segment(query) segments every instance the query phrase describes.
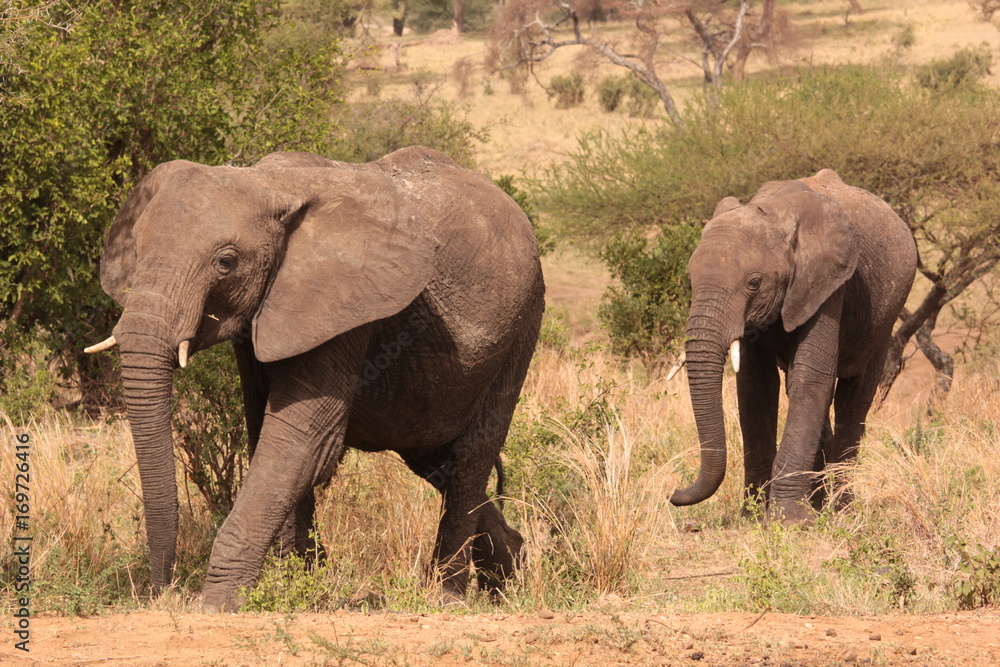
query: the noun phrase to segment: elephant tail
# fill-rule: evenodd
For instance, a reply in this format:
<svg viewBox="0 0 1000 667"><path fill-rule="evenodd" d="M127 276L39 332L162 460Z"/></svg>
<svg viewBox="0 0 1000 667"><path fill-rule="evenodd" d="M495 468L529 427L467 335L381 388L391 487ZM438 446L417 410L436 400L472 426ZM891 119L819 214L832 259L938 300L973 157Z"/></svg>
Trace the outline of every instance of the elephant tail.
<svg viewBox="0 0 1000 667"><path fill-rule="evenodd" d="M500 510L504 510L505 486L505 477L502 457L498 454L494 465L497 475L495 499Z"/></svg>

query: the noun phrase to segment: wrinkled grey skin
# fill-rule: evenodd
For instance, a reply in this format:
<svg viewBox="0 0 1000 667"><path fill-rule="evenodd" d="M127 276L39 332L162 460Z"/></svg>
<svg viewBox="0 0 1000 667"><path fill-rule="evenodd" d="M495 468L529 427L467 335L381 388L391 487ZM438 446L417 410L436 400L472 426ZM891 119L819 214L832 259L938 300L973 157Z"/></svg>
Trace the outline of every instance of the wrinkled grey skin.
<svg viewBox="0 0 1000 667"><path fill-rule="evenodd" d="M913 282L917 259L915 245L907 225L886 204L864 190L845 185L833 171L822 170L813 177L792 181L766 183L746 206L730 196L719 203L688 266L693 290L685 349L691 397L698 429L702 460L700 474L693 485L675 492L670 500L676 505L691 505L709 498L723 481L726 465L725 430L722 403L722 375L727 351L733 341L740 340L741 360L737 383L740 423L744 441L746 496L764 495L770 513L793 523L809 518L808 501L823 466L853 459L881 376L892 329ZM779 368L784 371L789 408L780 445L777 449ZM830 405L834 406L835 424L830 426Z"/></svg>
<svg viewBox="0 0 1000 667"><path fill-rule="evenodd" d="M177 497L170 426L171 381L182 341L190 341L191 353L230 339L237 353L253 457L233 510L215 540L203 595L207 611L238 608L237 589L254 583L269 548L277 542L304 548L312 521L314 487L329 480L346 448L397 451L410 468L443 492L443 511L434 552L447 600L464 595L472 559L484 589L499 591L514 565L523 540L486 496L488 477L498 458L537 338L542 313L544 288L533 231L521 209L494 184L432 150L405 148L371 164L349 165L302 153L275 153L250 168L210 167L182 161L163 163L146 176L127 200L106 237L101 269L102 287L125 309L113 333L121 347L123 384L141 478L154 588L170 584L177 533Z"/></svg>

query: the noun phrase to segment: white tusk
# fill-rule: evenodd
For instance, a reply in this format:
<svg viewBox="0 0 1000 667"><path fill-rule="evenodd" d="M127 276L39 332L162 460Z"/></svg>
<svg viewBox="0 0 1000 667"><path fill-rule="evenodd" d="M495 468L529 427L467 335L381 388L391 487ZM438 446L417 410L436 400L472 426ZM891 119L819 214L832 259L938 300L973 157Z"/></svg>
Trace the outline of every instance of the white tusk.
<svg viewBox="0 0 1000 667"><path fill-rule="evenodd" d="M668 373L666 377L666 381L672 380L686 363L686 352L682 351L676 362L672 367Z"/></svg>
<svg viewBox="0 0 1000 667"><path fill-rule="evenodd" d="M736 373L739 373L740 367L740 342L738 338L731 344L729 352L733 368Z"/></svg>
<svg viewBox="0 0 1000 667"><path fill-rule="evenodd" d="M188 359L188 354L190 342L189 340L185 340L180 343L178 350L178 358L179 366L182 368L186 367Z"/></svg>
<svg viewBox="0 0 1000 667"><path fill-rule="evenodd" d="M97 344L88 347L84 349L84 353L91 354L102 352L112 348L117 344L117 341L113 335L105 340Z"/></svg>

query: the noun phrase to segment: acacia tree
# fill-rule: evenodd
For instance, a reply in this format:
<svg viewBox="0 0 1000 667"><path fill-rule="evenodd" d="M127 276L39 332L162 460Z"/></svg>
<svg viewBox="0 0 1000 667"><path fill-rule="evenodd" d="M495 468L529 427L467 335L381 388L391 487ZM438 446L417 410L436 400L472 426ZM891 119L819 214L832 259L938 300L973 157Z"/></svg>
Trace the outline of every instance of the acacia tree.
<svg viewBox="0 0 1000 667"><path fill-rule="evenodd" d="M501 70L541 63L561 48L581 46L591 49L612 64L628 69L637 79L657 93L670 120L676 124L683 122L677 105L659 70L667 62L685 61L695 64L703 72L706 92L714 102L723 84L726 67L735 68L736 76L741 76L752 51L773 48L774 0L763 0L758 9L754 0L615 0L599 3L594 0L512 0L499 9L498 19L491 34L491 56L494 67ZM630 21L635 27L628 40L617 40L602 33L591 20L599 9L605 14ZM679 31L692 31L700 52L700 61L670 45Z"/></svg>

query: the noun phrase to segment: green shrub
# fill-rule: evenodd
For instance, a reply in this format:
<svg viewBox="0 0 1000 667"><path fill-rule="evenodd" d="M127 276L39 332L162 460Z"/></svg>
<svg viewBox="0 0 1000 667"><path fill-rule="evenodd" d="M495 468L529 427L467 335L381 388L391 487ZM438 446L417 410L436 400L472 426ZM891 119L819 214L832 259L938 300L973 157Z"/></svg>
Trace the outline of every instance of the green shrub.
<svg viewBox="0 0 1000 667"><path fill-rule="evenodd" d="M0 79L0 162L3 166L0 195L0 320L5 322L2 338L9 344L40 326L50 334L46 340L81 386L85 406L101 395L85 385L105 380L102 357L83 355L82 348L106 337L116 321L118 309L100 290L98 272L103 232L136 182L159 162L179 157L209 164L248 164L274 149L317 150L324 146L331 130L330 111L340 103L338 76L342 69L335 40L272 49L268 38L280 25L280 3L275 0L192 1L133 3L97 0L71 7L56 2L45 19L20 24L20 39Z"/></svg>
<svg viewBox="0 0 1000 667"><path fill-rule="evenodd" d="M687 260L697 243L698 231L692 226L663 227L660 235L652 242L641 236L617 237L599 253L617 283L608 289L597 314L610 335L613 351L625 355L638 355L654 366L671 347L676 347L684 328L690 303L690 292L686 277Z"/></svg>
<svg viewBox="0 0 1000 667"><path fill-rule="evenodd" d="M628 76L626 84L626 91L628 98L627 111L631 117L642 118L646 118L653 117L661 101L659 96L654 89L643 83L633 76Z"/></svg>
<svg viewBox="0 0 1000 667"><path fill-rule="evenodd" d="M600 107L607 112L611 112L615 111L626 96L627 92L627 77L621 77L609 75L603 78L598 85L596 90Z"/></svg>
<svg viewBox="0 0 1000 667"><path fill-rule="evenodd" d="M984 43L976 47L970 47L957 51L950 58L933 60L927 65L917 70L916 79L920 85L931 90L952 89L976 83L989 74L993 56L989 45Z"/></svg>
<svg viewBox="0 0 1000 667"><path fill-rule="evenodd" d="M660 98L652 88L638 80L635 76L627 75L618 77L610 75L601 80L597 88L598 102L602 109L608 112L612 112L619 108L627 101L626 108L630 116L644 118L653 116L660 102Z"/></svg>
<svg viewBox="0 0 1000 667"><path fill-rule="evenodd" d="M6 415L16 423L26 423L30 417L48 409L57 389L58 378L51 368L51 353L49 348L40 338L40 332L16 340L16 345L1 350L8 360L0 366L0 412Z"/></svg>
<svg viewBox="0 0 1000 667"><path fill-rule="evenodd" d="M954 578L951 584L953 593L960 609L974 609L980 607L986 607L1000 603L1000 548L989 549L979 544L970 547L966 542L954 534L945 539L945 548L957 558L960 575Z"/></svg>
<svg viewBox="0 0 1000 667"><path fill-rule="evenodd" d="M856 581L859 586L868 591L876 598L880 598L885 609L905 609L917 601L917 579L906 564L903 552L896 544L892 534L887 532L879 535L859 535L840 530L837 534L847 546L848 554L825 562L824 566L833 569L846 579Z"/></svg>
<svg viewBox="0 0 1000 667"><path fill-rule="evenodd" d="M463 166L472 167L475 145L488 139L488 129L477 129L467 118L465 108L446 101L414 98L410 99L393 98L386 100L362 100L345 107L337 119L338 131L325 153L332 159L351 162L369 162L406 146L419 145L441 151Z"/></svg>
<svg viewBox="0 0 1000 667"><path fill-rule="evenodd" d="M553 77L550 82L548 91L548 95L550 99L554 97L556 101L556 108L561 109L566 109L578 106L583 102L585 93L584 86L584 81L581 74L575 72L568 75L558 75Z"/></svg>

